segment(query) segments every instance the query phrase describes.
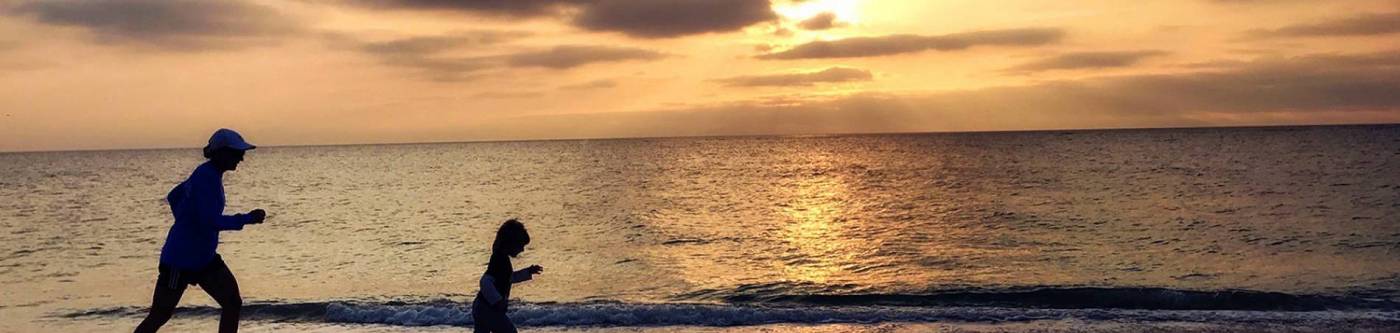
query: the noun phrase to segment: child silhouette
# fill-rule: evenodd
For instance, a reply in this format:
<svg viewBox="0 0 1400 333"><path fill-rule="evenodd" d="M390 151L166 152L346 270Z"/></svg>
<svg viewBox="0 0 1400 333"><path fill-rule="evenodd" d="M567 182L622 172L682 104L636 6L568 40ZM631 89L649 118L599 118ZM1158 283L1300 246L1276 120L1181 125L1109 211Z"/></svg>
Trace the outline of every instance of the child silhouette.
<svg viewBox="0 0 1400 333"><path fill-rule="evenodd" d="M530 241L529 235L522 223L513 218L504 222L499 228L494 241L488 266L480 281L480 290L473 303L472 312L474 323L474 332L514 333L518 331L507 315L508 303L512 284L531 280L534 274L542 273L543 269L540 265L533 265L519 271L514 271L510 259L520 254Z"/></svg>

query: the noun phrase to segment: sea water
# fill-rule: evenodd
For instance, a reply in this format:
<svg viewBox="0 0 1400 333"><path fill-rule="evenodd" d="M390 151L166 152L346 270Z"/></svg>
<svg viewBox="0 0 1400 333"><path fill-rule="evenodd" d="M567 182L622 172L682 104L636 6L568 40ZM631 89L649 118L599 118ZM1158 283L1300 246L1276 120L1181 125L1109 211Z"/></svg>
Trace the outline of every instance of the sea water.
<svg viewBox="0 0 1400 333"><path fill-rule="evenodd" d="M869 331L1104 329L1140 327L1187 329L1375 329L1400 325L1400 125L1359 126L583 140L257 148L225 180L229 213L266 208L267 223L223 234L219 251L239 280L247 331L452 331L471 326L469 308L497 226L514 217L528 226L533 240L515 266L543 265L545 273L513 289L513 319L531 331L657 331ZM136 325L150 302L160 248L172 220L163 196L203 161L197 149L0 153L0 331L127 331ZM212 328L218 308L198 287L187 290L172 329Z"/></svg>

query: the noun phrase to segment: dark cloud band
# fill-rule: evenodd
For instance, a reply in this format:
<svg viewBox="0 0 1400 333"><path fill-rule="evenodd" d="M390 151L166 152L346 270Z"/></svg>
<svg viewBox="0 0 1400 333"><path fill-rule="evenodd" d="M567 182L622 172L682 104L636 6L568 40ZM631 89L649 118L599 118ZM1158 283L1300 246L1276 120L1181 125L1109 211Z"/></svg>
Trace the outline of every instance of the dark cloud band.
<svg viewBox="0 0 1400 333"><path fill-rule="evenodd" d="M1163 51L1151 50L1141 51L1107 51L1067 53L1034 61L1007 69L1006 72L1023 73L1056 70L1092 69L1106 68L1127 67L1135 65L1144 59L1167 54Z"/></svg>
<svg viewBox="0 0 1400 333"><path fill-rule="evenodd" d="M774 20L778 17L772 10L769 0L604 0L589 6L584 6L581 12L573 21L576 26L589 30L619 32L633 37L652 38L663 38L699 34L735 31L757 23Z"/></svg>
<svg viewBox="0 0 1400 333"><path fill-rule="evenodd" d="M39 22L52 25L76 27L89 31L99 43L137 45L173 51L196 51L210 49L237 48L273 42L280 36L296 31L300 27L295 21L270 8L244 1L181 1L147 0L69 1L59 0L20 3L9 10L14 14L28 16Z"/></svg>
<svg viewBox="0 0 1400 333"><path fill-rule="evenodd" d="M1261 38L1302 37L1345 36L1368 36L1400 33L1400 12L1394 13L1368 14L1316 23L1291 25L1275 29L1251 31L1246 37Z"/></svg>
<svg viewBox="0 0 1400 333"><path fill-rule="evenodd" d="M733 32L758 23L774 21L778 18L772 10L770 0L360 0L355 2L370 8L449 11L490 16L501 16L517 18L528 17L551 17L565 19L576 27L592 31L618 32L632 37L645 38L667 38L709 33Z"/></svg>
<svg viewBox="0 0 1400 333"><path fill-rule="evenodd" d="M535 67L562 70L598 63L657 60L668 56L664 53L632 47L589 45L561 45L546 49L484 54L458 55L465 51L505 43L529 34L519 32L482 30L435 36L420 36L378 41L363 41L345 34L330 34L325 37L333 45L372 56L385 65L413 69L425 77L439 81L459 81L487 71L509 68Z"/></svg>
<svg viewBox="0 0 1400 333"><path fill-rule="evenodd" d="M597 2L593 0L354 0L353 2L367 7L384 9L436 10L443 11L462 11L495 16L518 17L524 17L558 15L561 11L570 6L589 4Z"/></svg>
<svg viewBox="0 0 1400 333"><path fill-rule="evenodd" d="M798 26L807 30L825 30L833 28L837 26L836 15L830 12L823 12L798 23Z"/></svg>
<svg viewBox="0 0 1400 333"><path fill-rule="evenodd" d="M663 53L648 50L625 47L597 46L568 45L564 46L557 46L546 50L518 53L506 56L506 63L513 67L540 67L556 69L568 69L593 63L638 60L653 60L666 57Z"/></svg>
<svg viewBox="0 0 1400 333"><path fill-rule="evenodd" d="M944 51L960 50L978 46L1036 46L1054 43L1063 38L1064 33L1061 29L1041 28L993 30L968 32L935 36L907 35L893 35L877 37L861 37L830 41L819 41L802 44L787 50L761 55L756 58L776 60L836 58L871 57L920 52L931 50Z"/></svg>
<svg viewBox="0 0 1400 333"><path fill-rule="evenodd" d="M843 67L832 67L821 71L798 73L763 75L743 76L721 79L716 81L726 86L739 87L786 86L809 86L820 83L852 82L857 81L869 81L873 79L873 75L867 70Z"/></svg>

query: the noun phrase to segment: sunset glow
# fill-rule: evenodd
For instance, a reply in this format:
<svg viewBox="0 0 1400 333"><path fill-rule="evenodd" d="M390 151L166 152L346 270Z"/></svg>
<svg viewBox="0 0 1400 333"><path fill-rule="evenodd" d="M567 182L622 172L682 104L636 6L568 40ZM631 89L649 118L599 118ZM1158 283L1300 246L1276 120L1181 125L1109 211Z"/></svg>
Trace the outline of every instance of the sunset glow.
<svg viewBox="0 0 1400 333"><path fill-rule="evenodd" d="M1132 2L1060 1L725 0L609 1L290 1L237 0L212 3L156 0L58 1L0 0L0 151L181 147L199 145L194 139L214 128L238 127L272 145L681 136L1273 125L1400 122L1400 57L1394 43L1400 30L1400 7L1393 1L1355 0L1326 2L1201 0Z"/></svg>

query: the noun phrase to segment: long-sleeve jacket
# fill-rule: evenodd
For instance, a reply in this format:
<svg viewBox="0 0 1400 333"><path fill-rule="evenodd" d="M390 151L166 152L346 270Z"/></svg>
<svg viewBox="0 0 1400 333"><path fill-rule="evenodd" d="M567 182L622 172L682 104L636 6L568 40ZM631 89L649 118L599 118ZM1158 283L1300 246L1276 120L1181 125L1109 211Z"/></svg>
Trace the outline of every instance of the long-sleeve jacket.
<svg viewBox="0 0 1400 333"><path fill-rule="evenodd" d="M530 280L533 276L526 270L514 271L509 256L500 252L493 251L487 269L480 281L480 289L474 301L474 311L479 308L486 311L504 313L508 310L512 284Z"/></svg>
<svg viewBox="0 0 1400 333"><path fill-rule="evenodd" d="M488 305L494 305L501 301L503 297L497 289L494 277L488 274L483 274L480 280L480 289L479 293ZM525 270L512 272L511 277L511 283L518 283L528 281L532 279L532 274Z"/></svg>
<svg viewBox="0 0 1400 333"><path fill-rule="evenodd" d="M225 201L222 179L222 172L209 161L196 167L189 178L172 189L166 198L174 218L174 223L170 229L161 252L160 262L181 269L200 269L210 262L216 254L219 232L226 230L241 230L243 226L251 221L252 217L246 214L224 215Z"/></svg>

